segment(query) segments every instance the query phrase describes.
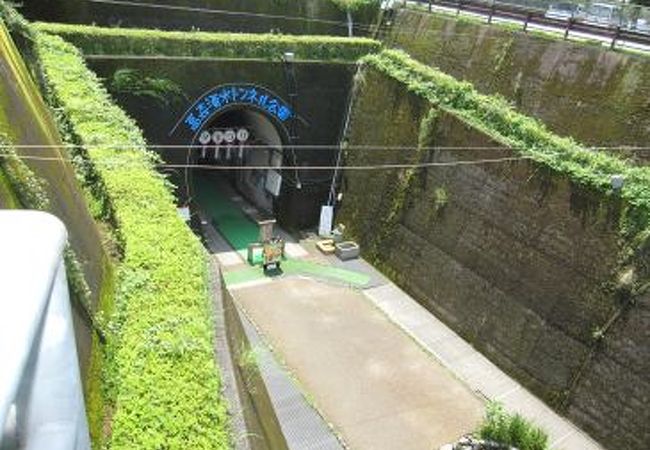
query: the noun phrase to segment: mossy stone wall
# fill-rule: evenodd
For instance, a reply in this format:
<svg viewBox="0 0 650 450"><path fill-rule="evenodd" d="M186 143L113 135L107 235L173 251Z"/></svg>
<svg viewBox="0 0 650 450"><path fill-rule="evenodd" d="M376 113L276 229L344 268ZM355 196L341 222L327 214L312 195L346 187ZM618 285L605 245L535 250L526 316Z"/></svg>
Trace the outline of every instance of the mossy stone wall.
<svg viewBox="0 0 650 450"><path fill-rule="evenodd" d="M177 0L161 2L156 0L139 0L138 3L157 5L161 4L179 8L190 8L190 10L141 7L106 3L91 3L85 0L28 0L24 3L23 12L29 19L36 20L89 24L94 23L105 26L140 27L168 30L185 30L198 29L206 31L267 32L274 30L288 34L317 34L348 35L345 14L330 0ZM368 35L368 25L374 23L378 11L376 7L369 7L354 14L360 25L356 32L360 35Z"/></svg>
<svg viewBox="0 0 650 450"><path fill-rule="evenodd" d="M647 298L631 309L622 311L622 294L618 280L625 269L619 265L623 247L618 226L622 205L614 198L599 194L532 160L510 161L414 169L345 173L343 205L337 220L345 223L352 237L361 243L364 255L432 312L514 377L607 446L639 450L646 448L650 415L638 400L650 396L650 382L643 362L650 340L645 332L650 317ZM346 164L353 165L424 162L447 163L516 157L502 144L450 112L425 102L394 79L367 67L353 108ZM371 144L379 146L418 146L417 150L362 150L351 146ZM600 341L595 337L615 317L619 318Z"/></svg>
<svg viewBox="0 0 650 450"><path fill-rule="evenodd" d="M91 307L95 307L104 288L106 278L110 276L110 262L102 244L103 238L90 212L83 192L78 182L67 152L62 143L49 111L40 96L39 92L4 26L0 25L0 70L3 75L0 79L0 132L13 144L17 146L16 152L38 179L42 180L44 189L49 205L49 211L63 221L68 231L70 244L81 266L85 280L91 291ZM86 372L90 354L91 334L87 323L78 316L80 310L74 309L78 350L82 372ZM16 200L17 192L12 193L6 179L0 179L0 196L5 198L0 201L0 207L23 207Z"/></svg>
<svg viewBox="0 0 650 450"><path fill-rule="evenodd" d="M402 48L419 61L434 66L454 77L472 82L482 93L502 95L514 103L518 110L541 119L549 128L560 135L571 136L583 143L596 146L646 146L650 139L650 57L609 50L600 45L562 41L559 34L556 39L507 29L497 25L490 26L442 15L428 14L410 10L400 10L387 41L392 45ZM648 160L647 152L639 152L639 159Z"/></svg>

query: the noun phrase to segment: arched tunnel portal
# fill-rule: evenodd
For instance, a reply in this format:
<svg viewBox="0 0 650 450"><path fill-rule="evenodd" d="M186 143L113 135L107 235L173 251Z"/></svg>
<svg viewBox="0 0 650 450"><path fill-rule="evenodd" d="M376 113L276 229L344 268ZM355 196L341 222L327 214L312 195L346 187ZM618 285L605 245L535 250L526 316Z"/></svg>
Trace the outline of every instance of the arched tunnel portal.
<svg viewBox="0 0 650 450"><path fill-rule="evenodd" d="M192 152L192 165L197 167L193 178L195 182L210 182L216 185L227 182L260 211L267 215L277 215L279 198L282 192L283 183L292 183L281 169L285 164L285 150L290 141L288 129L259 110L244 106L235 106L216 115L205 124L197 135L192 145L197 151Z"/></svg>
<svg viewBox="0 0 650 450"><path fill-rule="evenodd" d="M188 146L184 165L182 197L189 203L199 204L201 199L215 198L227 191L233 193L230 197L241 196L264 217L272 217L285 227L296 230L311 227L317 224L321 205L328 196L331 176L327 171L309 170L309 166L333 165L336 152L332 149L312 148L301 143L297 135L309 128L308 121L298 115L291 104L268 89L253 85L222 85L207 92L192 104L172 131L175 141Z"/></svg>

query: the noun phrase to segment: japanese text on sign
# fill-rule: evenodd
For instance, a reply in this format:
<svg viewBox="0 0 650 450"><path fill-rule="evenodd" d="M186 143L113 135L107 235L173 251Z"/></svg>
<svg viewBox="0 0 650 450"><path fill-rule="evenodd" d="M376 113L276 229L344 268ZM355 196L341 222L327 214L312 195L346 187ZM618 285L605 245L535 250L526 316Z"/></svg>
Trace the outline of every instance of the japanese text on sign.
<svg viewBox="0 0 650 450"><path fill-rule="evenodd" d="M261 88L252 86L227 86L217 88L202 97L186 115L183 122L192 132L198 131L208 119L215 113L227 106L235 104L245 104L254 106L261 109L282 122L286 121L293 116L293 113L288 105L276 96Z"/></svg>

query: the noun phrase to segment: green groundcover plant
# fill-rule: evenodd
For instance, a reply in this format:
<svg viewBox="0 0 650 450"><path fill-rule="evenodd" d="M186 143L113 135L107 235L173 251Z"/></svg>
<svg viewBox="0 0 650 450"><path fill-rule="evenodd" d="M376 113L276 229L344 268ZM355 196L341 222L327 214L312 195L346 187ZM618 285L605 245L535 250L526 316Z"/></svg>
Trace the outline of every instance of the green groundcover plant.
<svg viewBox="0 0 650 450"><path fill-rule="evenodd" d="M113 102L95 75L87 68L79 51L59 37L36 31L34 42L48 99L57 108L68 128L66 133L85 149L86 156L104 182L105 201L109 201L123 249L117 277L114 312L105 325L108 339L101 376L106 417L104 429L110 431L103 442L95 436L95 445L113 449L225 449L231 447L225 402L220 393L220 379L213 353L213 330L206 258L201 244L177 214L173 197L164 178L155 172L156 157L147 151L141 131Z"/></svg>
<svg viewBox="0 0 650 450"><path fill-rule="evenodd" d="M514 447L520 450L548 450L548 435L540 428L536 426L518 414L508 414L500 403L490 403L487 408L485 421L481 424L478 432L479 436L483 439Z"/></svg>
<svg viewBox="0 0 650 450"><path fill-rule="evenodd" d="M395 50L385 50L379 53L367 55L361 59L367 65L405 84L409 90L454 114L510 148L516 153L545 165L575 182L601 193L604 198L620 197L623 201L624 212L621 217L620 229L622 235L637 248L645 246L650 239L650 168L637 166L610 153L584 147L569 138L560 137L548 131L544 125L534 119L519 113L503 98L479 94L470 83L459 81L435 68L419 63L403 51ZM626 180L623 188L619 193L612 188L612 178L619 174Z"/></svg>
<svg viewBox="0 0 650 450"><path fill-rule="evenodd" d="M265 34L182 32L136 29L106 28L78 25L40 23L35 25L38 30L60 36L72 43L87 54L134 55L154 55L196 57L207 57L278 60L285 52L293 52L297 60L314 60L356 62L361 56L379 51L382 46L378 41L366 38L349 38L325 36L304 36Z"/></svg>

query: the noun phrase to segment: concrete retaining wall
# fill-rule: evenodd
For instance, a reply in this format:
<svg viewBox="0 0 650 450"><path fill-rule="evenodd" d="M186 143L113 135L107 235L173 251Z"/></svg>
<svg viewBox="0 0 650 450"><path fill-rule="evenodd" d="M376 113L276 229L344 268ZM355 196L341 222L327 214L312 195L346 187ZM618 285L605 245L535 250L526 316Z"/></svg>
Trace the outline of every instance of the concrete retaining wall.
<svg viewBox="0 0 650 450"><path fill-rule="evenodd" d="M338 218L361 244L366 257L483 353L610 448L645 449L650 441L650 413L639 405L650 397L650 376L646 366L650 337L647 332L648 298L638 301L637 306L622 310L624 295L617 287L622 249L618 226L621 206L534 162L525 160L400 171L345 172L343 205ZM369 68L355 102L348 137L351 145L418 146L421 150L349 150L346 160L349 165L426 162L448 162L498 158L513 155L509 150L470 150L466 147L492 147L501 145L446 111L436 109L395 81ZM431 146L460 148L455 150L424 150ZM603 340L595 339L598 330L606 330Z"/></svg>
<svg viewBox="0 0 650 450"><path fill-rule="evenodd" d="M496 25L491 26L441 15L434 15L408 10L401 10L387 39L390 44L405 50L421 62L432 65L453 76L473 83L479 91L489 94L500 94L515 103L517 109L540 119L558 134L572 137L585 144L601 146L627 145L646 146L650 139L650 57L608 50L599 45L562 41L559 34L556 39L506 29ZM640 159L649 160L648 153L639 153Z"/></svg>
<svg viewBox="0 0 650 450"><path fill-rule="evenodd" d="M205 31L263 32L274 30L287 34L320 34L347 35L346 15L329 0L138 0L127 2L90 2L86 0L28 0L24 2L23 12L29 19L56 22L94 24L105 26L138 27L172 30L186 30L197 29ZM368 7L354 15L360 26L356 30L356 34L365 35L369 32L367 27L375 22L378 11L376 7ZM148 7L146 5L166 5L172 8Z"/></svg>
<svg viewBox="0 0 650 450"><path fill-rule="evenodd" d="M38 179L49 202L49 212L58 217L65 225L69 234L69 240L90 291L90 307L94 311L102 295L106 298L112 297L112 264L102 244L103 237L89 210L83 191L79 184L73 167L68 160L69 156L61 141L57 128L17 49L3 26L0 29L0 124L0 131L12 144L17 146L17 154ZM73 304L75 330L81 369L85 377L91 351L91 332L83 310L79 306L78 299ZM0 208L21 207L11 193L12 188L0 168ZM62 159L57 163L49 159Z"/></svg>
<svg viewBox="0 0 650 450"><path fill-rule="evenodd" d="M140 60L112 58L108 59L90 59L89 65L109 86L116 71L124 68L135 69L144 77L153 77L174 82L182 91L185 98L171 106L166 106L149 97L113 91L117 101L140 125L148 142L157 145L173 144L186 145L190 144L169 133L188 107L207 90L228 83L253 83L264 87L287 99L287 90L282 63L278 62L243 60L216 60L200 61L181 58ZM302 119L297 126L297 145L328 146L338 145L342 128L353 74L357 67L353 64L309 63L296 63L296 73L298 89L297 110ZM318 221L320 206L327 196L331 174L322 171L304 172L300 175L304 187L287 194L279 207L287 225L291 228L302 228L313 225ZM296 151L296 165L331 166L335 164L336 148L302 148ZM180 148L159 151L167 163L186 164L187 152ZM186 194L183 176L172 175L172 181L178 186L177 195L183 200ZM294 164L292 157L288 164Z"/></svg>

